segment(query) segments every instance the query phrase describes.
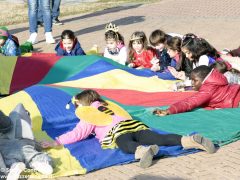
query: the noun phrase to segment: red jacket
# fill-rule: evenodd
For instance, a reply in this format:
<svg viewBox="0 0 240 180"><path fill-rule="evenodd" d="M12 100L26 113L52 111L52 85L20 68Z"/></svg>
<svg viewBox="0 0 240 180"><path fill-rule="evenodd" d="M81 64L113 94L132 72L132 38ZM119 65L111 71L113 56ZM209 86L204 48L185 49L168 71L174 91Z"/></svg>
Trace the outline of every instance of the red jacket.
<svg viewBox="0 0 240 180"><path fill-rule="evenodd" d="M133 59L134 68L136 68L142 66L145 68L151 68L152 66L151 61L156 55L156 51L155 53L154 49L150 49L146 50L142 50L144 51L140 54L137 54L135 51L133 56L134 60Z"/></svg>
<svg viewBox="0 0 240 180"><path fill-rule="evenodd" d="M212 70L203 82L198 92L197 92L192 96L186 99L176 103L170 106L168 110L170 115L171 114L181 113L184 112L189 111L195 108L199 107L203 107L212 109L219 108L229 108L238 107L238 104L240 100L240 85L234 84L228 84L228 82L225 76L217 71L218 70Z"/></svg>

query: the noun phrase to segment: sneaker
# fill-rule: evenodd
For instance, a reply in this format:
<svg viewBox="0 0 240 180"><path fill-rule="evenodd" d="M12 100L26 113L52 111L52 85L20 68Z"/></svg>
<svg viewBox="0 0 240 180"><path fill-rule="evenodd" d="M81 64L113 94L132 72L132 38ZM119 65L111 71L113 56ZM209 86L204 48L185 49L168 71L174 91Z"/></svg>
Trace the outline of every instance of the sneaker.
<svg viewBox="0 0 240 180"><path fill-rule="evenodd" d="M37 162L32 162L30 165L32 169L36 170L41 173L45 175L49 175L53 173L53 169L51 165L47 162L43 162L35 161Z"/></svg>
<svg viewBox="0 0 240 180"><path fill-rule="evenodd" d="M31 33L29 39L26 41L31 43L33 44L36 44L38 42L37 39L37 33L35 32L33 33Z"/></svg>
<svg viewBox="0 0 240 180"><path fill-rule="evenodd" d="M22 162L18 162L13 164L12 164L8 174L6 180L18 180L21 173L26 167L24 163Z"/></svg>
<svg viewBox="0 0 240 180"><path fill-rule="evenodd" d="M44 25L43 22L39 21L37 21L37 25L41 27L45 26Z"/></svg>
<svg viewBox="0 0 240 180"><path fill-rule="evenodd" d="M55 19L53 19L52 22L54 25L63 25L63 23L57 18Z"/></svg>
<svg viewBox="0 0 240 180"><path fill-rule="evenodd" d="M51 32L47 32L45 33L46 43L50 44L54 44L55 43L55 39L53 37Z"/></svg>
<svg viewBox="0 0 240 180"><path fill-rule="evenodd" d="M135 159L140 159L140 167L142 168L146 168L152 165L153 156L157 154L159 150L159 147L156 145L152 145L148 146L138 146L135 153Z"/></svg>
<svg viewBox="0 0 240 180"><path fill-rule="evenodd" d="M203 150L210 154L214 153L215 151L216 153L216 149L212 141L211 140L204 137L198 134L195 134L191 136L183 136L181 140L181 143L184 149L193 149L191 148L199 149Z"/></svg>

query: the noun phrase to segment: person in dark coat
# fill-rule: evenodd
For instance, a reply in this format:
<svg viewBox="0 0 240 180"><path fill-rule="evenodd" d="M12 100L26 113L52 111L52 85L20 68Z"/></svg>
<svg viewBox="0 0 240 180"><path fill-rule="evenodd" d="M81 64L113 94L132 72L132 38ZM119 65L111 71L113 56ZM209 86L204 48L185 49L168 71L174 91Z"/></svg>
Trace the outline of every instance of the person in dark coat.
<svg viewBox="0 0 240 180"><path fill-rule="evenodd" d="M62 32L61 39L61 40L57 45L55 49L56 52L58 56L73 56L86 55L80 44L80 43L76 37L75 36L73 31L69 30L65 30Z"/></svg>

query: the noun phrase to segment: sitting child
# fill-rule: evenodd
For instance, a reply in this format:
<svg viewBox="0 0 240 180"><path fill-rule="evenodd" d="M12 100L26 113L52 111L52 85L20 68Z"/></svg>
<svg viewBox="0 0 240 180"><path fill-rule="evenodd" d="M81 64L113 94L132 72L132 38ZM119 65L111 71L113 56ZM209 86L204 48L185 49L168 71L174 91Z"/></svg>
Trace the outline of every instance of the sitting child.
<svg viewBox="0 0 240 180"><path fill-rule="evenodd" d="M171 59L171 61L170 66L176 69L180 69L181 63L181 47L182 39L179 37L172 37L168 39L166 43L166 47L167 51L168 54Z"/></svg>
<svg viewBox="0 0 240 180"><path fill-rule="evenodd" d="M28 113L25 109L22 104L18 104L14 110L10 113L9 117L0 111L0 154L2 161L0 165L1 174L5 174L7 176L7 180L17 180L21 172L25 170L26 167L33 169L45 175L50 175L53 171L51 164L52 161L48 155L44 153L40 152L40 146L35 142L33 133L31 127L31 120Z"/></svg>
<svg viewBox="0 0 240 180"><path fill-rule="evenodd" d="M115 24L109 23L108 25L107 23L105 30L106 28L105 37L106 43L106 47L104 51L104 57L106 57L115 61L123 65L125 65L127 60L128 53L124 43L124 39L122 35L117 31L119 30L118 28Z"/></svg>
<svg viewBox="0 0 240 180"><path fill-rule="evenodd" d="M169 65L170 67L171 62L171 58L170 58L166 48L165 45L167 41L167 39L171 37L164 32L160 30L154 30L149 37L149 41L152 46L156 49L156 54L158 59L159 59L158 63L159 65L158 69L151 69L154 71L164 71Z"/></svg>
<svg viewBox="0 0 240 180"><path fill-rule="evenodd" d="M171 72L177 79L186 80L191 73L192 70L197 67L203 65L209 66L213 63L220 58L220 56L215 48L209 43L204 39L197 36L191 33L189 33L183 36L183 37L181 49L183 53L184 53L186 57L181 63L182 63L181 68L181 72L179 69L177 73L177 71L173 69L170 70Z"/></svg>
<svg viewBox="0 0 240 180"><path fill-rule="evenodd" d="M128 153L135 154L135 159L140 160L140 166L144 168L149 167L152 163L153 156L157 154L159 150L159 146L169 146L180 145L187 149L190 148L196 148L204 150L210 153L215 153L215 147L211 141L197 134L190 136L183 136L175 134L159 134L153 131L147 126L141 122L133 119L131 117L126 111L112 102L103 100L97 92L93 90L84 90L84 91L76 95L72 100L76 108L75 113L81 119L74 129L56 138L54 142L45 141L41 143L44 148L73 143L87 138L90 134L94 134L101 144L102 148L112 148L119 147L123 152Z"/></svg>
<svg viewBox="0 0 240 180"><path fill-rule="evenodd" d="M199 91L192 96L188 98L171 105L167 110L156 109L153 113L159 116L163 116L173 114L181 113L189 111L198 107L205 107L214 109L217 108L230 108L239 107L240 97L240 85L234 84L229 84L225 76L216 70L204 65L196 68L192 71L191 75L193 90Z"/></svg>
<svg viewBox="0 0 240 180"><path fill-rule="evenodd" d="M228 68L225 62L223 61L217 61L210 66L212 68L213 68L217 69L220 73L224 74L224 75L227 79L229 84L240 84L240 72L238 70L231 68L233 69L228 70Z"/></svg>
<svg viewBox="0 0 240 180"><path fill-rule="evenodd" d="M76 37L75 36L73 31L69 30L64 30L61 35L61 40L57 45L55 49L57 56L75 56L86 55L80 44L80 43Z"/></svg>
<svg viewBox="0 0 240 180"><path fill-rule="evenodd" d="M0 53L1 53L5 56L17 56L21 55L21 51L19 46L18 41L16 37L10 34L9 33L7 28L5 27L0 27Z"/></svg>
<svg viewBox="0 0 240 180"><path fill-rule="evenodd" d="M148 46L148 42L145 33L141 31L135 31L131 36L131 38L129 44L129 62L128 67L137 68L147 68L151 69L153 65L152 62L156 57L156 53L154 49Z"/></svg>

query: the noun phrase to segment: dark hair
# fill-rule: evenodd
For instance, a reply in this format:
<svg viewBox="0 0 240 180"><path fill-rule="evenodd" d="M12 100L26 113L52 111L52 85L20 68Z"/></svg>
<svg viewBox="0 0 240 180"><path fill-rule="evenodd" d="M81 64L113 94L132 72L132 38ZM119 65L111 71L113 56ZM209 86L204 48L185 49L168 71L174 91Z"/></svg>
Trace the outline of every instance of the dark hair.
<svg viewBox="0 0 240 180"><path fill-rule="evenodd" d="M202 80L204 80L209 73L211 72L212 68L208 66L202 65L200 66L199 66L192 70L191 75L194 74L195 75Z"/></svg>
<svg viewBox="0 0 240 180"><path fill-rule="evenodd" d="M171 37L167 38L166 46L169 50L170 49L178 51L179 56L179 60L175 68L177 71L181 71L182 69L184 59L186 58L184 53L181 52L181 47L182 39L180 37L174 36L176 37Z"/></svg>
<svg viewBox="0 0 240 180"><path fill-rule="evenodd" d="M97 92L93 90L89 89L87 90L85 90L80 93L76 95L75 94L75 99L78 100L79 100L79 102L85 106L88 106L95 101L99 101L103 103L105 105L107 105L107 101L106 103ZM74 103L75 107L77 107L76 103L75 105Z"/></svg>
<svg viewBox="0 0 240 180"><path fill-rule="evenodd" d="M172 37L168 39L166 45L167 43L167 48L178 51L179 52L181 52L181 48L182 40L180 37L174 36L176 37Z"/></svg>
<svg viewBox="0 0 240 180"><path fill-rule="evenodd" d="M75 40L76 37L75 36L73 31L69 30L64 30L61 35L61 39L68 39Z"/></svg>
<svg viewBox="0 0 240 180"><path fill-rule="evenodd" d="M182 45L182 49L184 48L191 52L192 53L192 57L194 60L195 61L199 61L200 56L205 55L209 56L213 58L218 58L219 56L219 55L216 49L204 39L202 38L197 37L195 34L189 33L183 36Z"/></svg>
<svg viewBox="0 0 240 180"><path fill-rule="evenodd" d="M218 61L214 62L214 63L210 65L210 67L216 69L221 73L223 74L224 73L228 71L232 72L231 73L235 74L240 75L240 71L236 70L238 69L231 68L229 71L227 66L227 65L225 61Z"/></svg>
<svg viewBox="0 0 240 180"><path fill-rule="evenodd" d="M149 39L149 41L151 45L156 46L160 43L165 43L167 39L166 34L165 32L159 29L158 29L154 31L150 34Z"/></svg>
<svg viewBox="0 0 240 180"><path fill-rule="evenodd" d="M211 68L217 69L220 73L224 73L228 71L227 68L227 66L225 62L221 61L217 61L210 65Z"/></svg>
<svg viewBox="0 0 240 180"><path fill-rule="evenodd" d="M146 49L144 50L148 49L148 41L144 32L142 31L135 31L131 36L131 38L129 42L129 58L131 63L133 60L133 56L135 51L132 46L132 43L135 41L137 41L141 43L142 45L143 43L143 49Z"/></svg>
<svg viewBox="0 0 240 180"><path fill-rule="evenodd" d="M121 41L123 45L124 43L124 39L122 35L118 32L115 32L111 30L110 30L106 32L105 33L105 40L109 39L113 39L117 41Z"/></svg>

